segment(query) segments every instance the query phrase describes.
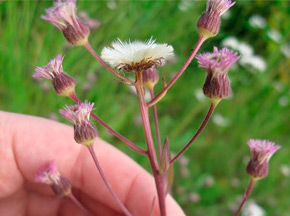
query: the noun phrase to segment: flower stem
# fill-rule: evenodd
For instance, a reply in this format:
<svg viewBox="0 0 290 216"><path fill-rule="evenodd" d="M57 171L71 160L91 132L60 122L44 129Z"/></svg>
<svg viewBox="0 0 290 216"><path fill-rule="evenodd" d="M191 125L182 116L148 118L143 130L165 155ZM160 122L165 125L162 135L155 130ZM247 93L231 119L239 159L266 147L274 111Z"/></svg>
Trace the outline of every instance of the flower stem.
<svg viewBox="0 0 290 216"><path fill-rule="evenodd" d="M244 197L240 205L238 210L236 211L235 216L238 216L240 213L242 209L242 208L244 205L254 186L256 181L253 179L251 179L250 183L247 190L244 194Z"/></svg>
<svg viewBox="0 0 290 216"><path fill-rule="evenodd" d="M112 187L106 178L102 169L96 156L92 145L91 144L88 148L90 152L96 166L105 184L112 195L114 199L117 203L123 212L126 216L132 216L132 215L128 210L123 204L113 190Z"/></svg>
<svg viewBox="0 0 290 216"><path fill-rule="evenodd" d="M136 72L136 81L135 85L139 102L140 109L143 125L146 142L148 150L148 156L152 170L153 175L155 180L156 187L158 196L160 212L161 216L166 216L165 196L164 189L164 181L163 176L159 173L159 169L156 156L156 152L155 152L153 140L150 126L148 110L144 96L143 80L142 75L142 71L138 71L140 72Z"/></svg>
<svg viewBox="0 0 290 216"><path fill-rule="evenodd" d="M91 216L91 214L89 212L78 200L71 192L67 197L71 199L74 204L76 205L86 213L86 215Z"/></svg>
<svg viewBox="0 0 290 216"><path fill-rule="evenodd" d="M207 124L209 120L212 115L215 108L217 104L212 102L209 109L207 114L204 120L197 131L193 137L183 149L171 160L171 163L173 163L185 152L196 139L201 133L202 132L204 128Z"/></svg>
<svg viewBox="0 0 290 216"><path fill-rule="evenodd" d="M189 57L184 64L177 74L176 74L167 86L158 94L149 102L148 101L148 105L149 107L156 103L156 102L160 100L160 98L164 96L164 93L166 93L178 79L183 73L191 62L199 49L203 43L206 39L204 37L200 37L195 47L191 53Z"/></svg>
<svg viewBox="0 0 290 216"><path fill-rule="evenodd" d="M91 46L89 42L87 42L84 46L93 56L100 64L112 73L129 84L133 84L133 81L123 76L109 66L101 59Z"/></svg>
<svg viewBox="0 0 290 216"><path fill-rule="evenodd" d="M158 117L157 106L155 105L153 105L153 110L154 120L156 135L158 147L158 150L159 158L161 158L162 149L161 145L160 132L159 128ZM151 97L152 100L154 97L154 88L150 88L152 89L149 89Z"/></svg>
<svg viewBox="0 0 290 216"><path fill-rule="evenodd" d="M122 141L130 148L134 151L143 155L147 155L147 152L143 149L139 147L135 144L117 132L108 125L101 119L96 115L93 113L91 113L92 118L93 118L99 123L107 129L112 135L116 137ZM69 97L77 103L82 103L82 102L75 93L73 93Z"/></svg>

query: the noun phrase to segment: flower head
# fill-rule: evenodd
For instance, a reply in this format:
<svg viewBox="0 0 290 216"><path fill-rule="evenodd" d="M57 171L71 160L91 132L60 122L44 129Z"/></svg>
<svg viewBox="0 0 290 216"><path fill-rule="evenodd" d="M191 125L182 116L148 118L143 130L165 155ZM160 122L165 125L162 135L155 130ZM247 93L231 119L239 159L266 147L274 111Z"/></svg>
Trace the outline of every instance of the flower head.
<svg viewBox="0 0 290 216"><path fill-rule="evenodd" d="M146 86L149 89L153 89L153 88L159 80L159 76L157 70L154 68L150 68L144 71L143 72L143 82Z"/></svg>
<svg viewBox="0 0 290 216"><path fill-rule="evenodd" d="M71 185L70 181L66 178L60 175L59 170L58 172L57 167L55 161L52 161L45 165L37 174L35 178L35 181L41 183L47 184L50 185L55 194L59 196L68 195L71 191Z"/></svg>
<svg viewBox="0 0 290 216"><path fill-rule="evenodd" d="M63 116L74 124L74 137L76 142L80 144L87 145L91 145L94 141L98 134L97 130L94 125L90 122L89 117L94 105L93 103L89 103L85 102L87 103L76 104L71 106L67 106L62 110L59 111Z"/></svg>
<svg viewBox="0 0 290 216"><path fill-rule="evenodd" d="M106 47L102 50L101 57L113 67L115 67L118 69L123 69L126 71L131 72L142 71L150 68L157 65L160 65L167 59L174 56L173 47L165 43L163 44L158 44L154 42L156 41L151 39L144 43L140 41L128 42L122 42L119 38L118 41L112 43L112 47Z"/></svg>
<svg viewBox="0 0 290 216"><path fill-rule="evenodd" d="M268 164L270 159L275 152L281 148L281 146L277 145L274 143L270 141L264 140L258 140L252 139L248 141L248 142L251 152L251 159L247 166L247 173L255 179L259 179L264 178L268 175L269 164Z"/></svg>
<svg viewBox="0 0 290 216"><path fill-rule="evenodd" d="M197 25L200 36L204 37L206 39L217 35L219 31L220 25L220 16L224 14L227 10L235 4L236 3L229 0L208 0L207 3L206 11L201 15L198 21Z"/></svg>
<svg viewBox="0 0 290 216"><path fill-rule="evenodd" d="M57 27L58 29L62 31L65 37L68 41L69 42L74 45L84 45L87 41L90 31L90 30L87 24L82 21L76 14L76 0L57 0L57 2L54 2L53 7L50 8L46 10L46 15L41 16L43 19L51 23Z"/></svg>
<svg viewBox="0 0 290 216"><path fill-rule="evenodd" d="M43 67L37 67L35 70L35 74L34 72L33 77L37 79L41 79L43 78L51 80L54 88L57 94L63 96L70 96L73 91L74 93L75 85L75 80L63 71L63 69L62 65L63 59L62 55L59 54L59 55L51 60Z"/></svg>
<svg viewBox="0 0 290 216"><path fill-rule="evenodd" d="M207 76L206 81L204 85L203 90L206 96L210 98L217 99L221 99L226 97L231 94L231 89L229 81L227 74L230 68L239 58L238 53L232 51L226 48L220 50L216 47L214 47L213 53L208 53L200 54L197 56L199 67L205 69L207 72Z"/></svg>

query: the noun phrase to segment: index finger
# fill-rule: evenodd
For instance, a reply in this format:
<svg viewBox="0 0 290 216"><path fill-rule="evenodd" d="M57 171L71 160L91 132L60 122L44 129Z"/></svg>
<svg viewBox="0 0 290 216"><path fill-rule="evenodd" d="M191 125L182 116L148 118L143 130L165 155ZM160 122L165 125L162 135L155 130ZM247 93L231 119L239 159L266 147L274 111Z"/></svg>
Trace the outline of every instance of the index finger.
<svg viewBox="0 0 290 216"><path fill-rule="evenodd" d="M0 172L0 190L2 195L12 194L20 188L25 180L33 182L35 175L40 168L49 161L55 160L58 166L60 173L68 178L72 181L74 187L89 195L95 200L108 206L116 211L121 212L118 206L105 186L86 148L83 146L76 144L73 138L73 129L68 126L41 118L6 113L0 111L0 139L1 143L0 162L2 168ZM148 215L151 208L153 198L157 196L154 181L151 175L126 155L107 143L98 138L94 144L94 149L106 176L119 198L133 215ZM166 199L168 215L175 216L184 215L181 209L169 195ZM155 205L154 215L159 215L157 204Z"/></svg>

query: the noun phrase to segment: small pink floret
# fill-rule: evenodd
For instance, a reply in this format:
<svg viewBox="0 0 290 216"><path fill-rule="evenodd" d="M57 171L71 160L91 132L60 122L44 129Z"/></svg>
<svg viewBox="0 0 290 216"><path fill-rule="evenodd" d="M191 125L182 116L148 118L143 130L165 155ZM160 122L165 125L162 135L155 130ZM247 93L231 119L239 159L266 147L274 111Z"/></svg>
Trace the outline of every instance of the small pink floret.
<svg viewBox="0 0 290 216"><path fill-rule="evenodd" d="M51 23L61 30L65 28L69 22L70 25L73 25L73 20L75 19L76 15L76 0L66 0L64 1L60 0L56 1L58 2L54 2L53 6L50 8L46 10L46 15L41 16L41 18Z"/></svg>
<svg viewBox="0 0 290 216"><path fill-rule="evenodd" d="M59 55L49 61L46 65L42 67L38 67L35 69L35 73L33 75L34 78L39 79L43 79L43 78L51 80L58 74L61 73L63 73L63 66L62 68L63 57L60 53Z"/></svg>
<svg viewBox="0 0 290 216"><path fill-rule="evenodd" d="M75 124L89 121L90 114L93 109L94 103L84 102L84 103L72 105L70 106L64 106L66 107L62 110L59 110L60 114L61 114L67 119L73 123Z"/></svg>
<svg viewBox="0 0 290 216"><path fill-rule="evenodd" d="M37 182L51 185L59 181L60 175L60 174L57 169L56 163L57 162L53 161L47 164L42 168L41 169L37 174L35 178L36 183Z"/></svg>
<svg viewBox="0 0 290 216"><path fill-rule="evenodd" d="M236 3L229 0L208 0L207 3L207 11L212 12L217 12L220 16L222 15L230 8Z"/></svg>
<svg viewBox="0 0 290 216"><path fill-rule="evenodd" d="M252 155L252 157L256 157L262 159L262 160L266 159L268 161L275 152L281 148L281 146L277 145L274 144L276 143L266 140L262 140L250 139L248 142Z"/></svg>
<svg viewBox="0 0 290 216"><path fill-rule="evenodd" d="M216 47L215 46L212 53L207 52L207 53L200 54L196 57L198 60L199 67L211 72L218 72L227 73L229 69L239 58L238 53L228 49L229 48L224 48L220 50Z"/></svg>

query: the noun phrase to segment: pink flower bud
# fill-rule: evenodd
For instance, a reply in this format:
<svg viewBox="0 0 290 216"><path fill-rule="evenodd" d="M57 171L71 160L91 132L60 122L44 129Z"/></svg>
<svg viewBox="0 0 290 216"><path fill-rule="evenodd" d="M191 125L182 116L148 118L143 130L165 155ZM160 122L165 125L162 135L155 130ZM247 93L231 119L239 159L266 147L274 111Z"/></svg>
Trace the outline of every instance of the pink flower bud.
<svg viewBox="0 0 290 216"><path fill-rule="evenodd" d="M43 15L42 18L47 21L51 23L64 33L63 34L69 43L70 43L77 46L85 45L87 43L90 32L89 26L76 15L76 0L59 0L56 2L54 2L53 7L50 8L46 10L46 15Z"/></svg>
<svg viewBox="0 0 290 216"><path fill-rule="evenodd" d="M156 85L159 80L159 76L157 70L154 68L150 68L144 71L143 72L143 82L146 86L149 89L153 89L155 85Z"/></svg>
<svg viewBox="0 0 290 216"><path fill-rule="evenodd" d="M231 7L235 4L235 2L231 2L231 0L208 0L207 2L207 6L206 10L200 17L197 23L198 30L200 35L206 39L217 35L219 31L220 25L220 17Z"/></svg>
<svg viewBox="0 0 290 216"><path fill-rule="evenodd" d="M41 79L43 78L51 80L55 91L58 95L65 96L70 96L75 90L75 80L63 71L62 63L64 58L60 55L58 55L58 56L49 61L47 65L43 67L37 67L33 76L33 77L37 79Z"/></svg>
<svg viewBox="0 0 290 216"><path fill-rule="evenodd" d="M212 99L217 100L227 97L232 93L231 88L229 80L227 74L229 69L239 58L238 54L226 48L219 50L215 46L213 52L214 53L208 53L200 54L197 56L199 67L205 69L207 72L207 77L205 83L203 87L204 94L208 97Z"/></svg>
<svg viewBox="0 0 290 216"><path fill-rule="evenodd" d="M35 181L41 183L47 184L51 186L52 189L57 196L63 196L67 195L71 193L71 182L66 178L60 175L59 171L57 170L56 163L53 161L44 166L37 174L35 178Z"/></svg>
<svg viewBox="0 0 290 216"><path fill-rule="evenodd" d="M275 143L265 140L256 140L252 139L248 141L248 142L251 152L251 159L246 168L247 172L250 176L256 180L263 178L264 178L269 175L268 174L269 166L269 161L272 156L275 152L281 148L281 146L277 145L275 145Z"/></svg>
<svg viewBox="0 0 290 216"><path fill-rule="evenodd" d="M64 110L59 111L63 116L74 124L74 138L77 143L82 144L87 146L92 145L94 141L98 134L97 130L94 125L90 122L89 117L94 105L93 103L81 103L83 104L78 104L70 106L66 106Z"/></svg>

